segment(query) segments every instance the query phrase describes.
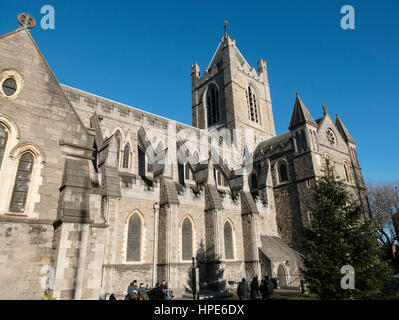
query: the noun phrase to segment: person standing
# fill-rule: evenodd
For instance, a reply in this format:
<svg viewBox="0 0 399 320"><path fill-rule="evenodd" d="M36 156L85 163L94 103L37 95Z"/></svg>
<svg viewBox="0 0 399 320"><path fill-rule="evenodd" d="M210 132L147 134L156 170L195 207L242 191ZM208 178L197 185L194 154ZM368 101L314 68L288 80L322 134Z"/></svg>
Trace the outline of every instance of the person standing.
<svg viewBox="0 0 399 320"><path fill-rule="evenodd" d="M168 288L167 284L165 280L163 280L161 285L160 288L162 291L167 300L170 300L171 298L171 292Z"/></svg>
<svg viewBox="0 0 399 320"><path fill-rule="evenodd" d="M238 286L237 289L237 294L240 300L248 300L249 296L250 290L245 278L244 277Z"/></svg>
<svg viewBox="0 0 399 320"><path fill-rule="evenodd" d="M138 288L139 299L142 300L149 300L149 295L148 297L146 286L145 288L143 283L141 283L139 289Z"/></svg>
<svg viewBox="0 0 399 320"><path fill-rule="evenodd" d="M250 295L251 299L257 299L259 294L259 287L258 278L259 277L255 276L252 281L250 287L251 293Z"/></svg>
<svg viewBox="0 0 399 320"><path fill-rule="evenodd" d="M262 300L271 300L273 299L274 287L273 283L270 280L268 276L265 276L265 277L261 284L260 289L262 296Z"/></svg>
<svg viewBox="0 0 399 320"><path fill-rule="evenodd" d="M137 300L138 298L138 292L137 281L135 280L129 285L127 295L127 300Z"/></svg>

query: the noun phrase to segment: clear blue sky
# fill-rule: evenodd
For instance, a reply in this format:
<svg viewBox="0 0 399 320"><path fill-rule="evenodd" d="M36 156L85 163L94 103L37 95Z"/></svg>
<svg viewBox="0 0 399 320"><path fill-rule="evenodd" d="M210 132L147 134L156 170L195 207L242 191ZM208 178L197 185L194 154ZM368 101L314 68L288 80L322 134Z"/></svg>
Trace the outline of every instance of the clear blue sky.
<svg viewBox="0 0 399 320"><path fill-rule="evenodd" d="M196 60L204 72L223 34L223 19L229 19L228 32L248 62L255 67L259 58L267 59L277 134L287 131L295 99L295 92L299 93L315 119L322 116L321 104L325 103L332 117L338 113L358 144L358 153L365 178L373 181L399 179L399 135L399 59L399 0L372 1L337 0L243 1L137 1L115 0L111 1L73 0L20 0L16 1L1 1L0 34L18 28L16 18L19 12L28 12L37 18L38 26L31 32L60 82L93 93L186 123L191 124L191 96L190 67ZM340 8L348 3L356 9L356 30L343 30L340 26ZM40 30L41 8L45 4L53 5L56 12L56 29L51 31Z"/></svg>

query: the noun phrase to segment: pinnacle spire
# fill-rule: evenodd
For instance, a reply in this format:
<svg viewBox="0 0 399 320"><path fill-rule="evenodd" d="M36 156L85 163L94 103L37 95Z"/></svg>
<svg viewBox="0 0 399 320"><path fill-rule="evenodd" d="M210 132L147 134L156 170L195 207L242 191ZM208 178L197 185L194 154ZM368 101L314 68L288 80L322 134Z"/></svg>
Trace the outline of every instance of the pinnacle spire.
<svg viewBox="0 0 399 320"><path fill-rule="evenodd" d="M313 118L305 105L301 99L298 93L296 93L296 99L289 127L289 129L292 129L296 127L305 123L308 123L317 127L317 124Z"/></svg>

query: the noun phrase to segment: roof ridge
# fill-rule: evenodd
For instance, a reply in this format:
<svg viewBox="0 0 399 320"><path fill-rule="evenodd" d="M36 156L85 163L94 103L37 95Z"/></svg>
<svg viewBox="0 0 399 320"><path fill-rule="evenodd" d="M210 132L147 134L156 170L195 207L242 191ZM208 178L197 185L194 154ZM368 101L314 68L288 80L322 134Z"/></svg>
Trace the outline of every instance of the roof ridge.
<svg viewBox="0 0 399 320"><path fill-rule="evenodd" d="M21 31L24 30L23 28L19 27L17 29L10 32L6 33L2 35L0 35L0 39L6 38L7 37L13 34Z"/></svg>
<svg viewBox="0 0 399 320"><path fill-rule="evenodd" d="M336 117L336 122L335 124L338 129L338 130L346 141L349 142L355 143L355 141L342 121L337 114Z"/></svg>
<svg viewBox="0 0 399 320"><path fill-rule="evenodd" d="M35 41L32 36L29 30L25 29L26 28L21 28L20 31L25 31L28 37L34 46L45 65L49 72L51 76L60 90L68 105L71 107L72 111L75 115L82 126L85 133L89 135L89 131L88 129L77 112L69 99L66 95L61 85L50 66L47 61L36 42Z"/></svg>
<svg viewBox="0 0 399 320"><path fill-rule="evenodd" d="M141 112L150 116L162 119L169 122L175 122L176 124L184 126L190 129L193 129L198 132L202 132L204 131L211 135L215 137L217 137L217 135L213 132L211 130L207 130L195 127L191 125L184 123L171 119L165 117L157 114L128 105L99 95L95 94L76 88L64 84L60 84L62 88L65 88L73 90L92 96L109 102L115 104L131 109Z"/></svg>

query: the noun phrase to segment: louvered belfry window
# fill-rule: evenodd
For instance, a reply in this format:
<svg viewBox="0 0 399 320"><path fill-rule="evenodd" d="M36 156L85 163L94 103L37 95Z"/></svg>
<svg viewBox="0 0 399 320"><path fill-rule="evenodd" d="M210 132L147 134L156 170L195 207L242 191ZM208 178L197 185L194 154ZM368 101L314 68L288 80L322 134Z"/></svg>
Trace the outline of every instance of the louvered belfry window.
<svg viewBox="0 0 399 320"><path fill-rule="evenodd" d="M187 218L183 221L182 228L182 260L185 261L191 261L193 256L193 228L191 220Z"/></svg>
<svg viewBox="0 0 399 320"><path fill-rule="evenodd" d="M258 107L258 103L254 89L249 86L248 89L247 93L246 91L248 107L249 119L254 122L259 123Z"/></svg>
<svg viewBox="0 0 399 320"><path fill-rule="evenodd" d="M230 260L234 259L233 240L233 232L231 224L227 221L226 222L224 226L224 234L225 254L225 259Z"/></svg>
<svg viewBox="0 0 399 320"><path fill-rule="evenodd" d="M288 181L288 177L287 166L285 164L281 164L279 167L280 182L284 182Z"/></svg>
<svg viewBox="0 0 399 320"><path fill-rule="evenodd" d="M213 84L211 84L208 88L206 98L207 107L208 119L208 127L213 125L219 122L219 95L217 87Z"/></svg>
<svg viewBox="0 0 399 320"><path fill-rule="evenodd" d="M136 213L129 219L128 232L127 254L126 258L128 262L137 262L141 261L141 239L142 223L140 218L138 214Z"/></svg>
<svg viewBox="0 0 399 320"><path fill-rule="evenodd" d="M13 192L11 201L10 206L10 212L19 213L24 213L32 173L34 161L33 155L29 152L23 154L20 158L17 172L15 180Z"/></svg>
<svg viewBox="0 0 399 320"><path fill-rule="evenodd" d="M2 163L4 156L6 146L8 138L8 133L4 126L0 124L0 168L1 170Z"/></svg>

